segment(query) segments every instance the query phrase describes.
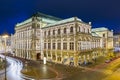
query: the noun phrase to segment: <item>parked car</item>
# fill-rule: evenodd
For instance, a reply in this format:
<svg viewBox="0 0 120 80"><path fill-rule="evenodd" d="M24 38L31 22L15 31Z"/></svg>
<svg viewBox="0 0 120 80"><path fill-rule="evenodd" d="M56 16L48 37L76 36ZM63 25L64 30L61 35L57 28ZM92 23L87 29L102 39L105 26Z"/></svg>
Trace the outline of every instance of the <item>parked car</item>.
<svg viewBox="0 0 120 80"><path fill-rule="evenodd" d="M104 61L106 62L104 63L108 63L112 60L108 59Z"/></svg>

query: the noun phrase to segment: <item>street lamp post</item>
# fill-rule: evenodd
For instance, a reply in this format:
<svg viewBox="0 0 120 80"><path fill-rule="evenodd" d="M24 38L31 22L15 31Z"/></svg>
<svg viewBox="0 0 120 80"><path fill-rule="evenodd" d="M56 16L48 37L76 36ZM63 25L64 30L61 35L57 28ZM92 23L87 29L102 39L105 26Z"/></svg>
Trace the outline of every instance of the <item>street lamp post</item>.
<svg viewBox="0 0 120 80"><path fill-rule="evenodd" d="M6 72L6 68L7 64L6 61L7 63L6 58L6 40L8 36L6 33L5 35L1 36L4 38L4 42L5 54L5 80L7 80Z"/></svg>

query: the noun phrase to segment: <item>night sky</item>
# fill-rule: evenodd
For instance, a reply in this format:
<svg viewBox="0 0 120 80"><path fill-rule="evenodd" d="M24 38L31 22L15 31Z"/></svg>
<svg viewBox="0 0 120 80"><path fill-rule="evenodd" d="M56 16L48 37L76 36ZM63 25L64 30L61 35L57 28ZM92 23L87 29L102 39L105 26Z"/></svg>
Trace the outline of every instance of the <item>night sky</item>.
<svg viewBox="0 0 120 80"><path fill-rule="evenodd" d="M106 27L110 29L111 30L112 28L115 33L116 33L120 31L120 0L0 0L0 34L5 33L3 32L8 32L9 34L14 33L14 30L15 24L21 22L30 17L31 17L31 15L37 12L39 12L50 15L55 16L61 18L67 18L71 17L76 16L83 20L85 22L92 22L92 27Z"/></svg>

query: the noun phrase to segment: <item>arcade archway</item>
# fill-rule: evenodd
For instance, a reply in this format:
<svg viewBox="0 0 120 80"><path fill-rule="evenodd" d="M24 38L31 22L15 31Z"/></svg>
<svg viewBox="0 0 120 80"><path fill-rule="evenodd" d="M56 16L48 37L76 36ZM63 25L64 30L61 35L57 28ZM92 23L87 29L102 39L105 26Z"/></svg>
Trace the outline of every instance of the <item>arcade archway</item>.
<svg viewBox="0 0 120 80"><path fill-rule="evenodd" d="M41 58L41 54L39 53L37 53L37 60L40 60Z"/></svg>

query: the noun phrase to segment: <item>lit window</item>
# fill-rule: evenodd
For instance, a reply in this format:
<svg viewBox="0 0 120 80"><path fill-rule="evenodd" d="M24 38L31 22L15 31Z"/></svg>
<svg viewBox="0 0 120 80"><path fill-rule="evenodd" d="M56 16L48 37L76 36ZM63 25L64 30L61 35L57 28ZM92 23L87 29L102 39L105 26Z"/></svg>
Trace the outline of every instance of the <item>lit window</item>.
<svg viewBox="0 0 120 80"><path fill-rule="evenodd" d="M66 50L67 48L67 43L63 43L63 49Z"/></svg>
<svg viewBox="0 0 120 80"><path fill-rule="evenodd" d="M60 29L58 29L58 34L60 34Z"/></svg>
<svg viewBox="0 0 120 80"><path fill-rule="evenodd" d="M55 49L55 43L53 43L53 49Z"/></svg>
<svg viewBox="0 0 120 80"><path fill-rule="evenodd" d="M74 43L72 42L70 42L70 50L74 50Z"/></svg>
<svg viewBox="0 0 120 80"><path fill-rule="evenodd" d="M73 27L70 27L70 33L73 33Z"/></svg>
<svg viewBox="0 0 120 80"><path fill-rule="evenodd" d="M51 43L48 43L48 49L51 49Z"/></svg>
<svg viewBox="0 0 120 80"><path fill-rule="evenodd" d="M66 28L64 28L64 34L66 34Z"/></svg>
<svg viewBox="0 0 120 80"><path fill-rule="evenodd" d="M48 35L50 35L50 29L48 32Z"/></svg>
<svg viewBox="0 0 120 80"><path fill-rule="evenodd" d="M61 49L61 43L58 43L58 49Z"/></svg>
<svg viewBox="0 0 120 80"><path fill-rule="evenodd" d="M88 28L88 32L89 34L89 30Z"/></svg>
<svg viewBox="0 0 120 80"><path fill-rule="evenodd" d="M44 49L46 49L46 43L44 43Z"/></svg>
<svg viewBox="0 0 120 80"><path fill-rule="evenodd" d="M103 34L103 37L105 37L105 34Z"/></svg>
<svg viewBox="0 0 120 80"><path fill-rule="evenodd" d="M55 30L53 30L53 35L55 35Z"/></svg>
<svg viewBox="0 0 120 80"><path fill-rule="evenodd" d="M85 33L85 29L84 27L84 31Z"/></svg>

